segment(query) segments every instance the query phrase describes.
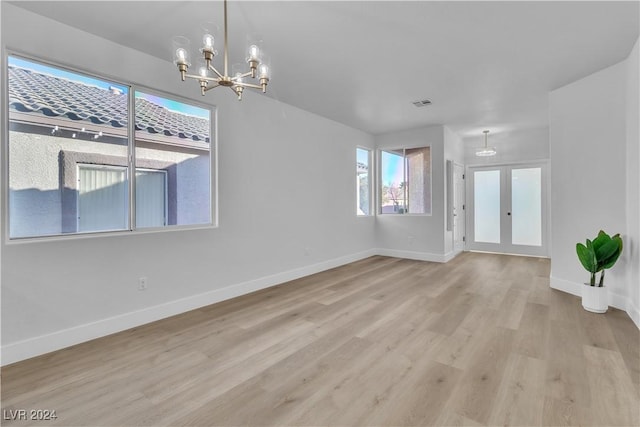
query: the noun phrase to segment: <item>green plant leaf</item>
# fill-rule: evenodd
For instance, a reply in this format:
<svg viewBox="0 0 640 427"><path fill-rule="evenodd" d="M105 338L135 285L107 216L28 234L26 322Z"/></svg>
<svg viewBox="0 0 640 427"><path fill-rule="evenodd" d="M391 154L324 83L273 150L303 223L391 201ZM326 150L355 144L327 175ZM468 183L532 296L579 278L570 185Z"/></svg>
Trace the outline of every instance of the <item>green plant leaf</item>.
<svg viewBox="0 0 640 427"><path fill-rule="evenodd" d="M579 259L584 268L591 273L595 273L597 268L597 264L595 254L591 242L587 239L587 247L581 243L576 243L576 251Z"/></svg>
<svg viewBox="0 0 640 427"><path fill-rule="evenodd" d="M607 260L615 255L619 251L619 247L617 242L609 238L609 239L596 248L594 244L594 249L596 256L599 265L601 265Z"/></svg>
<svg viewBox="0 0 640 427"><path fill-rule="evenodd" d="M602 269L608 269L612 267L617 261L622 252L623 248L623 242L619 234L616 234L611 240L616 246L616 250L606 259L602 261Z"/></svg>
<svg viewBox="0 0 640 427"><path fill-rule="evenodd" d="M601 229L597 236L593 241L594 250L597 252L601 247L611 240L610 236L603 231Z"/></svg>

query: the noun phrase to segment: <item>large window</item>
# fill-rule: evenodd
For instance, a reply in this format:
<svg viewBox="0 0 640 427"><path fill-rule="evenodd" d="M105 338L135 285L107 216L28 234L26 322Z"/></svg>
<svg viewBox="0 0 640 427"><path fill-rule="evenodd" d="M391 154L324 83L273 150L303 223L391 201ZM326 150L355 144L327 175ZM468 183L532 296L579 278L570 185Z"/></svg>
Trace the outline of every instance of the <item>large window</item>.
<svg viewBox="0 0 640 427"><path fill-rule="evenodd" d="M371 180L370 175L371 151L367 149L357 148L356 151L356 209L357 215L364 216L371 215L371 188L370 184Z"/></svg>
<svg viewBox="0 0 640 427"><path fill-rule="evenodd" d="M422 147L407 149L381 150L380 163L380 214L431 214L431 170L430 147Z"/></svg>
<svg viewBox="0 0 640 427"><path fill-rule="evenodd" d="M141 228L212 224L212 146L211 142L213 114L211 110L175 100L132 90L129 86L66 70L13 56L8 56L9 126L8 153L9 234L11 239L98 232L135 230ZM135 134L131 135L129 117L133 117Z"/></svg>

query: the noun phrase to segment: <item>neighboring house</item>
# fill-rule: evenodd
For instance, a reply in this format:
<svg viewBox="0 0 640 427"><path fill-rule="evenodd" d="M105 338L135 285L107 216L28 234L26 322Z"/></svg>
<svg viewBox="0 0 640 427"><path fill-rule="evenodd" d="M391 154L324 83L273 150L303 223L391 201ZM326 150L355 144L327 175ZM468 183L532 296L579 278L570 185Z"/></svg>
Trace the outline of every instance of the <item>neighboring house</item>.
<svg viewBox="0 0 640 427"><path fill-rule="evenodd" d="M128 95L120 88L111 85L108 89L28 69L9 66L9 119L10 123L9 166L10 237L23 237L76 232L127 229L129 225L128 140ZM210 216L210 188L193 183L210 183L210 120L174 111L153 102L154 97L136 93L135 104L136 228L181 224L208 223Z"/></svg>

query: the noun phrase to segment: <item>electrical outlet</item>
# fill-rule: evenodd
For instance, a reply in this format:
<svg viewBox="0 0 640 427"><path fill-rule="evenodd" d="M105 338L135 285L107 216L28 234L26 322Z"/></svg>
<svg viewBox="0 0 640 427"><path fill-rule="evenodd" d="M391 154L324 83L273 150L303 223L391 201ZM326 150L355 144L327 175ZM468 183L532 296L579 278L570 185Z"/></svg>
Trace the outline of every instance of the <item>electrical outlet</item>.
<svg viewBox="0 0 640 427"><path fill-rule="evenodd" d="M305 256L309 256L311 252L311 249L309 247L305 247L304 250L304 254Z"/></svg>
<svg viewBox="0 0 640 427"><path fill-rule="evenodd" d="M138 290L143 291L147 289L148 283L148 278L146 277L140 277L138 281Z"/></svg>
<svg viewBox="0 0 640 427"><path fill-rule="evenodd" d="M410 245L414 243L414 236L409 236L407 237L408 241L408 242Z"/></svg>

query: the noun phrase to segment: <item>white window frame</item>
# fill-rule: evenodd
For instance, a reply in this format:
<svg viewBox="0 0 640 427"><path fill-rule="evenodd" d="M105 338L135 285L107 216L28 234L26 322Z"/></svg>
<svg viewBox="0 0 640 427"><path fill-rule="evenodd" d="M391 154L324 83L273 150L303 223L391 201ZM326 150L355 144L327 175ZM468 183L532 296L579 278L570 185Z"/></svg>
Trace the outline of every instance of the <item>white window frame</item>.
<svg viewBox="0 0 640 427"><path fill-rule="evenodd" d="M361 146L357 145L355 150L356 154L356 166L357 164L357 153L359 149L367 152L368 182L368 196L369 214L359 214L358 211L360 196L359 177L356 171L356 216L359 218L366 218L375 216L376 210L373 203L375 182L374 175L374 150L368 147Z"/></svg>
<svg viewBox="0 0 640 427"><path fill-rule="evenodd" d="M200 229L218 228L218 130L217 121L218 115L217 106L153 89L107 76L96 74L88 71L63 64L59 62L9 49L5 49L2 57L3 77L0 82L4 90L2 114L0 118L4 126L3 139L0 150L2 154L2 165L4 216L5 243L10 244L45 240L49 241L96 237L111 235L139 233L160 232ZM106 231L76 232L11 238L10 234L9 163L9 123L10 115L8 107L9 99L9 77L8 68L9 56L69 72L128 87L128 139L127 172L129 179L129 229ZM185 224L168 225L163 227L135 228L135 172L136 168L135 155L135 91L147 93L208 110L210 114L209 144L210 178L210 199L209 222L200 224Z"/></svg>

